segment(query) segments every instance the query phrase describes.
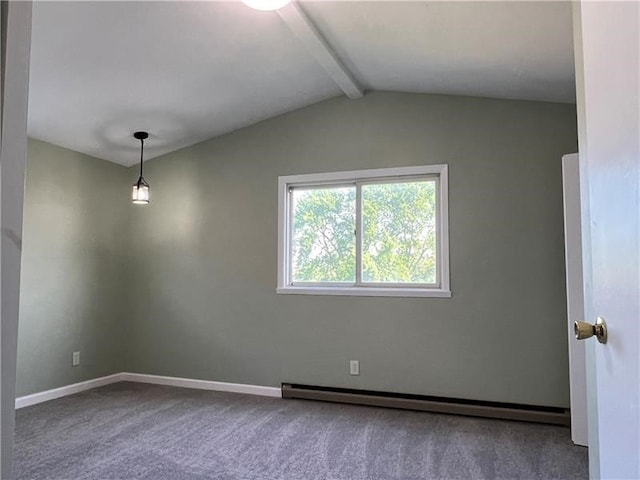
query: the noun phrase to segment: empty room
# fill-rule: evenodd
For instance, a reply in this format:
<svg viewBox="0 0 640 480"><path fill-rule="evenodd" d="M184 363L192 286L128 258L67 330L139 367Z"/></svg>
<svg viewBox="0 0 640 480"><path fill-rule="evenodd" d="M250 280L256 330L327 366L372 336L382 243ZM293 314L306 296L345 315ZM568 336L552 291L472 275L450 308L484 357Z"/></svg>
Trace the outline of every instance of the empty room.
<svg viewBox="0 0 640 480"><path fill-rule="evenodd" d="M2 400L1 479L93 479L347 480L639 478L640 474L640 261L638 73L640 8L639 2L375 1L244 0L187 2L85 1L2 2L2 111L0 163Z"/></svg>

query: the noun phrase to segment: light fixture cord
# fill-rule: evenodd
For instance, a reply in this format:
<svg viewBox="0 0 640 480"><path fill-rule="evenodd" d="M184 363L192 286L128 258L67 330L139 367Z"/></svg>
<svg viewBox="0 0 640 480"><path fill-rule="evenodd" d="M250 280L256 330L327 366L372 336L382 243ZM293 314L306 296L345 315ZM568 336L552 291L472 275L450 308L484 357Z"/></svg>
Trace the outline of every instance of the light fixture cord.
<svg viewBox="0 0 640 480"><path fill-rule="evenodd" d="M140 164L140 178L144 177L143 176L143 159L144 143L144 139L140 138L141 143L141 147Z"/></svg>

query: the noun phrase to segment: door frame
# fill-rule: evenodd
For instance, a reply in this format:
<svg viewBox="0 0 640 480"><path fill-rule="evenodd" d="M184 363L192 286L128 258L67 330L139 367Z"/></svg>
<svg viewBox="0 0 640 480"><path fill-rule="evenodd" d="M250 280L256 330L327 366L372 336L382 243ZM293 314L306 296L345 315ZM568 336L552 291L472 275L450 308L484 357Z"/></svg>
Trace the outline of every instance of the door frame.
<svg viewBox="0 0 640 480"><path fill-rule="evenodd" d="M582 251L582 237L581 192L580 183L581 179L579 154L575 153L562 156L565 253L566 275L568 347L569 355L571 431L572 440L576 445L588 446L587 395L587 375L585 363L585 342L577 342L574 337L573 328L574 321L581 321L585 320L584 305Z"/></svg>
<svg viewBox="0 0 640 480"><path fill-rule="evenodd" d="M27 150L27 116L32 8L31 1L2 1L0 5L1 28L0 72L0 264L0 478L11 479L15 416L15 391L21 258L24 193L24 180Z"/></svg>

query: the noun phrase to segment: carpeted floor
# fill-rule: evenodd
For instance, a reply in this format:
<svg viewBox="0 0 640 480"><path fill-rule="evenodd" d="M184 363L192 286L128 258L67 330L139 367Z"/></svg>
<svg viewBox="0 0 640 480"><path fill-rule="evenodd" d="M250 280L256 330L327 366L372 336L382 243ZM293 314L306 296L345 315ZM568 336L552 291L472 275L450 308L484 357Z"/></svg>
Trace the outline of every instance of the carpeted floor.
<svg viewBox="0 0 640 480"><path fill-rule="evenodd" d="M587 478L587 449L571 444L569 430L562 427L296 400L285 400L238 394L212 392L130 383L119 383L16 411L15 479L48 479L251 480L302 480L331 479L351 480L420 479L565 479Z"/></svg>

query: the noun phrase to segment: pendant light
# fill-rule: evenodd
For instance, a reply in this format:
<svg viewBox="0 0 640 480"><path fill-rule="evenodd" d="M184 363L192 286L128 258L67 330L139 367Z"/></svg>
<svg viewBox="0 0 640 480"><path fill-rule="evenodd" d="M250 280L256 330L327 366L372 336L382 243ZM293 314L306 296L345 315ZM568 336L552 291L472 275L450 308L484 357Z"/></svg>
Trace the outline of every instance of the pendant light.
<svg viewBox="0 0 640 480"><path fill-rule="evenodd" d="M143 131L139 131L134 133L133 137L141 141L140 168L140 175L138 181L133 185L132 196L132 200L134 204L149 204L150 200L150 187L143 177L143 162L144 140L148 138L148 133Z"/></svg>

